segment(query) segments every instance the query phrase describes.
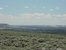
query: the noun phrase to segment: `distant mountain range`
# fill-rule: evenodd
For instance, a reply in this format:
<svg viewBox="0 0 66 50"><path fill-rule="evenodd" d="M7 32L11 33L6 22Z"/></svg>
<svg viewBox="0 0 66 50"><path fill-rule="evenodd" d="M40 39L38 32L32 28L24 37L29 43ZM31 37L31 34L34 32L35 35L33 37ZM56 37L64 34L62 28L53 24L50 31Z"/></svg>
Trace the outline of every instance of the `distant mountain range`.
<svg viewBox="0 0 66 50"><path fill-rule="evenodd" d="M14 25L4 24L0 24L0 31L1 29L6 30L17 31L21 31L34 32L48 32L52 33L53 32L58 33L58 32L62 33L66 33L66 26L59 25L55 26L43 25Z"/></svg>

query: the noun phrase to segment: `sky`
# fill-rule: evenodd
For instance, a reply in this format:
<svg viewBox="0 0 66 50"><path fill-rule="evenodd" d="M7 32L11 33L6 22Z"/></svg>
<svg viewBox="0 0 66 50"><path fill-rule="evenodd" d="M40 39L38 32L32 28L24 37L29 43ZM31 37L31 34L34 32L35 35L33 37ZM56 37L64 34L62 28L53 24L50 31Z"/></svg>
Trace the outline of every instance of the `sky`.
<svg viewBox="0 0 66 50"><path fill-rule="evenodd" d="M66 0L0 0L0 23L6 23L14 25L66 25L66 21L65 23L66 19Z"/></svg>

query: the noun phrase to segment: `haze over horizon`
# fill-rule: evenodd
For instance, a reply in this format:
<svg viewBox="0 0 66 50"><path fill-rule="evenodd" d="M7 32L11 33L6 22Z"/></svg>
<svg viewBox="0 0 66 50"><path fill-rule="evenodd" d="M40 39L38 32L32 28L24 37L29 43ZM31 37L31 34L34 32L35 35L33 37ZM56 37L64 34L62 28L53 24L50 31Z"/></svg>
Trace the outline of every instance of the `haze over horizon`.
<svg viewBox="0 0 66 50"><path fill-rule="evenodd" d="M13 25L66 25L66 21L65 23L66 19L66 0L0 0L0 23L5 23Z"/></svg>

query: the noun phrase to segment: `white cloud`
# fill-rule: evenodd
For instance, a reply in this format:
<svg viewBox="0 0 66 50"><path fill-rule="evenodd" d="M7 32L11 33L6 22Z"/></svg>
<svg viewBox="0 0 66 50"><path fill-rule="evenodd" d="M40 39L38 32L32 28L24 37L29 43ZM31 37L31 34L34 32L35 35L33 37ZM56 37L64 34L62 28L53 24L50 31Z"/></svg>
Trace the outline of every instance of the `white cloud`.
<svg viewBox="0 0 66 50"><path fill-rule="evenodd" d="M57 14L45 13L26 13L24 14L19 14L19 16L26 17L59 17L66 16L66 14L60 15L62 14Z"/></svg>
<svg viewBox="0 0 66 50"><path fill-rule="evenodd" d="M53 25L62 25L66 24L65 20L66 22L66 18L64 14L60 15L62 14L54 14L46 13L48 14L44 13L24 13L26 14L22 14L20 15L22 20L25 22L26 19L26 22L32 24L32 23L35 24L40 24Z"/></svg>
<svg viewBox="0 0 66 50"><path fill-rule="evenodd" d="M58 10L61 8L57 7L54 9Z"/></svg>
<svg viewBox="0 0 66 50"><path fill-rule="evenodd" d="M50 11L54 11L54 9L50 9Z"/></svg>
<svg viewBox="0 0 66 50"><path fill-rule="evenodd" d="M21 24L25 25L26 24L39 24L52 25L57 25L61 24L62 25L66 25L66 21L65 23L66 19L66 14L57 14L43 13L23 13L25 14L20 14L16 16L8 15L4 14L0 14L0 23L4 23L15 24Z"/></svg>
<svg viewBox="0 0 66 50"><path fill-rule="evenodd" d="M62 15L65 17L66 17L66 14Z"/></svg>
<svg viewBox="0 0 66 50"><path fill-rule="evenodd" d="M8 7L8 5L7 5L4 7Z"/></svg>
<svg viewBox="0 0 66 50"><path fill-rule="evenodd" d="M24 6L24 8L29 8L29 6Z"/></svg>
<svg viewBox="0 0 66 50"><path fill-rule="evenodd" d="M4 9L0 7L0 10Z"/></svg>
<svg viewBox="0 0 66 50"><path fill-rule="evenodd" d="M43 16L45 14L43 13L27 13L23 15L30 16Z"/></svg>
<svg viewBox="0 0 66 50"><path fill-rule="evenodd" d="M44 6L41 8L45 9L47 7Z"/></svg>

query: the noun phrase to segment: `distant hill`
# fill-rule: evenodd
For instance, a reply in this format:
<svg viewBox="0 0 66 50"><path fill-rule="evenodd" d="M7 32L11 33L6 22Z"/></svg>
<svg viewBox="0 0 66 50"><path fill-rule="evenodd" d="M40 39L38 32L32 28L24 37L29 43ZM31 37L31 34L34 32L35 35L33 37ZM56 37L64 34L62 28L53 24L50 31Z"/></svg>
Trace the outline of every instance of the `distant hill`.
<svg viewBox="0 0 66 50"><path fill-rule="evenodd" d="M41 25L14 25L4 24L0 24L0 29L8 30L13 31L21 31L34 32L48 32L52 33L53 32L58 33L58 32L62 33L66 33L66 26L58 25L60 26L47 26L43 25L45 26Z"/></svg>
<svg viewBox="0 0 66 50"><path fill-rule="evenodd" d="M0 24L0 29L9 29L9 25L7 24Z"/></svg>

